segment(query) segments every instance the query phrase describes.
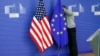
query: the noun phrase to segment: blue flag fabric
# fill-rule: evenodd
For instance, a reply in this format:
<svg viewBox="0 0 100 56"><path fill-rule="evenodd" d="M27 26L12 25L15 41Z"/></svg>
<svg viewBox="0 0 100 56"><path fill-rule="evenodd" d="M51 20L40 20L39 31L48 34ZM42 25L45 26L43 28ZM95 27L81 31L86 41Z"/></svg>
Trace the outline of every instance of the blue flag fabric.
<svg viewBox="0 0 100 56"><path fill-rule="evenodd" d="M54 11L53 16L51 20L51 28L53 37L59 47L63 47L64 46L68 43L68 39L67 26L66 20L64 16L64 12L62 8L61 2L62 1L58 0Z"/></svg>

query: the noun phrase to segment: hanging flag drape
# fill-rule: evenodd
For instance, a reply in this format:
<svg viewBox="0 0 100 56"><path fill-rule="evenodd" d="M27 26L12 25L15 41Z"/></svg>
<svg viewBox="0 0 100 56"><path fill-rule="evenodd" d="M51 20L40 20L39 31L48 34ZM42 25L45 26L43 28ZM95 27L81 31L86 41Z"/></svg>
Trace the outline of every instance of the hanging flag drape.
<svg viewBox="0 0 100 56"><path fill-rule="evenodd" d="M42 52L53 44L51 33L50 25L48 19L48 15L47 17L46 13L43 1L41 1L43 0L39 1L39 4L36 10L36 12L35 17L34 15L31 23L30 32L30 36L32 39L36 44L40 51L41 52Z"/></svg>
<svg viewBox="0 0 100 56"><path fill-rule="evenodd" d="M54 11L53 16L51 20L51 24L52 34L54 39L60 48L61 47L62 47L68 43L68 39L67 28L66 29L67 25L66 20L64 16L64 12L62 8L61 2L62 1L58 0Z"/></svg>

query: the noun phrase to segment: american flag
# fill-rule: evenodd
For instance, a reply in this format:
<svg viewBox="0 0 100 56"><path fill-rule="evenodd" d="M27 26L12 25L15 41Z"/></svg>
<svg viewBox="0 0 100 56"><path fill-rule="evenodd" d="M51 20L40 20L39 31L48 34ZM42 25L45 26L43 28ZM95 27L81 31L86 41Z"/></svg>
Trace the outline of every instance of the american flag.
<svg viewBox="0 0 100 56"><path fill-rule="evenodd" d="M50 25L48 19L48 15L47 17L46 13L43 1L39 1L39 4L36 10L36 13L32 20L30 30L30 36L32 39L36 44L40 51L41 52L42 52L53 44L53 40L52 39Z"/></svg>

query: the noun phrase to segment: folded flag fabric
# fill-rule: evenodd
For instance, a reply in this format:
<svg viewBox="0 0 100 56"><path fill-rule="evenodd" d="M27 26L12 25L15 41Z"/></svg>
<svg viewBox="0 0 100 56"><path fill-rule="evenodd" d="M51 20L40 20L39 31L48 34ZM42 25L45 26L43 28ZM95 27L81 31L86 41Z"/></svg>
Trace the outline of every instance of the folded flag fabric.
<svg viewBox="0 0 100 56"><path fill-rule="evenodd" d="M31 23L30 31L30 35L31 39L35 42L40 51L41 52L42 52L49 47L53 45L53 40L52 39L50 25L48 19L48 15L47 17L46 13L43 1L39 1L39 4L36 10L36 12L35 17L34 15Z"/></svg>
<svg viewBox="0 0 100 56"><path fill-rule="evenodd" d="M58 0L54 11L53 16L51 20L51 21L50 25L51 23L52 34L54 39L58 45L60 47L61 47L65 46L68 42L68 38L67 29L67 25L66 20L64 16L64 12L62 8L61 2L62 1Z"/></svg>

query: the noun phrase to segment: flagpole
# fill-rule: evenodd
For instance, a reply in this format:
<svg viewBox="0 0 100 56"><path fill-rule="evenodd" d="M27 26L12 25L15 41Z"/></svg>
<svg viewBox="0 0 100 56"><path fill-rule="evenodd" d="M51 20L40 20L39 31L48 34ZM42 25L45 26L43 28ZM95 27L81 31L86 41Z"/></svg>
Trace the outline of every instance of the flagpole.
<svg viewBox="0 0 100 56"><path fill-rule="evenodd" d="M38 56L42 56L42 54L43 53L39 52L40 55Z"/></svg>
<svg viewBox="0 0 100 56"><path fill-rule="evenodd" d="M60 51L61 41L61 37L60 39L60 46L58 46L58 56L60 56Z"/></svg>
<svg viewBox="0 0 100 56"><path fill-rule="evenodd" d="M40 0L38 1L42 1L44 0Z"/></svg>
<svg viewBox="0 0 100 56"><path fill-rule="evenodd" d="M60 56L60 49L58 45L58 56Z"/></svg>

